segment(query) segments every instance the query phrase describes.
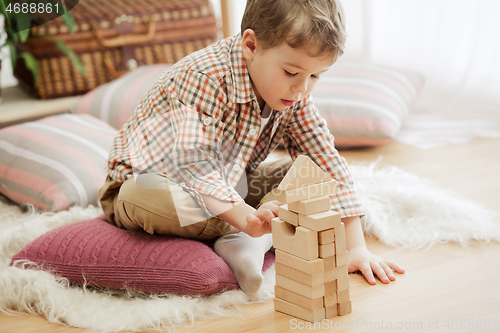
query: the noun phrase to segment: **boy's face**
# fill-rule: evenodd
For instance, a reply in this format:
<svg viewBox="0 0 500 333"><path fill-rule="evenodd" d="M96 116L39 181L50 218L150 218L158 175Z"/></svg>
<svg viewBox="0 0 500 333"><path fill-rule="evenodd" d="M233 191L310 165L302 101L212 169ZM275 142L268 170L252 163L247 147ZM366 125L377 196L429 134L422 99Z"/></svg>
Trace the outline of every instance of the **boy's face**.
<svg viewBox="0 0 500 333"><path fill-rule="evenodd" d="M243 57L245 58L254 91L257 96L261 109L266 102L272 109L282 111L291 106L310 94L314 87L320 75L329 69L332 64L332 56L311 57L305 49L300 48L296 49L291 47L286 43L267 49L262 49L252 30L246 30L243 35L242 43L243 51Z"/></svg>

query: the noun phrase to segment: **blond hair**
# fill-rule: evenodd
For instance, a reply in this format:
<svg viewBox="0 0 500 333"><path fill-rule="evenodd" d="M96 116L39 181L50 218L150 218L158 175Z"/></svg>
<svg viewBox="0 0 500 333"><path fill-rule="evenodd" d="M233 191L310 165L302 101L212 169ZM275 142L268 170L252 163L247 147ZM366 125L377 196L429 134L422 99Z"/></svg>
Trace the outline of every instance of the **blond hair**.
<svg viewBox="0 0 500 333"><path fill-rule="evenodd" d="M241 33L248 29L253 29L257 38L261 42L264 49L279 45L283 42L294 48L306 48L311 56L320 56L328 53L333 55L335 59L343 54L346 39L345 26L345 18L342 6L338 0L248 0L241 24Z"/></svg>

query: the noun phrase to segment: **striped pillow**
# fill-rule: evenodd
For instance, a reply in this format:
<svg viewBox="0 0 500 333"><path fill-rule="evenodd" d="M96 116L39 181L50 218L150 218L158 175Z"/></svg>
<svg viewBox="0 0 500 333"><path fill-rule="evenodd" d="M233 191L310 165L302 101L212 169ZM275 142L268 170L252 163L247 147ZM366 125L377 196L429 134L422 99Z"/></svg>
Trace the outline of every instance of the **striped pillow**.
<svg viewBox="0 0 500 333"><path fill-rule="evenodd" d="M399 132L413 105L423 84L423 78L418 74L408 70L399 70L372 64L360 63L337 63L330 70L322 75L312 93L316 107L327 122L329 128L335 139L336 147L374 146L389 141Z"/></svg>
<svg viewBox="0 0 500 333"><path fill-rule="evenodd" d="M120 129L132 114L134 110L144 95L146 94L163 72L171 66L166 64L150 65L142 66L131 72L117 79L102 85L92 90L83 96L70 110L71 113L79 113L90 114L104 121L116 129Z"/></svg>
<svg viewBox="0 0 500 333"><path fill-rule="evenodd" d="M98 190L104 183L106 176L104 165L109 153L116 131L105 123L89 115L80 115L64 114L44 118L40 120L7 127L0 130L0 192L15 202L32 204L40 209L54 212L67 209L71 205L86 206L90 204L96 205L98 200Z"/></svg>

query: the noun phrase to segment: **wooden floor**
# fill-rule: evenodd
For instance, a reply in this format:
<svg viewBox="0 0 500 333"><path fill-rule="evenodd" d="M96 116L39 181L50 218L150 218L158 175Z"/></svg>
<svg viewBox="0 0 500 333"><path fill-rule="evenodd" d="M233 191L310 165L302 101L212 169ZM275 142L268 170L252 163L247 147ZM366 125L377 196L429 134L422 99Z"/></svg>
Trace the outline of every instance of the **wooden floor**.
<svg viewBox="0 0 500 333"><path fill-rule="evenodd" d="M350 274L353 313L317 325L313 331L364 332L500 332L500 244L475 245L466 249L453 245L441 245L426 251L409 251L386 247L375 239L367 238L369 249L386 259L395 261L406 269L406 274L397 276L397 281L388 285L379 283L375 286L369 286L361 275ZM490 208L500 211L500 140L477 140L471 143L427 151L422 151L394 142L377 148L346 151L340 153L351 163L371 162L382 156L381 164L396 165L407 171L432 180L443 188L457 192L466 198L480 202ZM179 332L271 332L308 331L305 322L274 311L272 302L246 306L232 318L197 321L193 326L175 330ZM49 324L45 319L26 315L12 316L0 313L0 333L42 333L46 332L67 333L86 332L90 331Z"/></svg>

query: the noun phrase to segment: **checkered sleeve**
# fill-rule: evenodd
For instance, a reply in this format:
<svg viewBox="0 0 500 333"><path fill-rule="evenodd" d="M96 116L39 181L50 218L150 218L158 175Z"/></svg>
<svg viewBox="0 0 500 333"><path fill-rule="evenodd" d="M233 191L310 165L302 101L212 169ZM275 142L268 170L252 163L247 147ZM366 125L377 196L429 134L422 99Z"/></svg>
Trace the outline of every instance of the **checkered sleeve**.
<svg viewBox="0 0 500 333"><path fill-rule="evenodd" d="M189 70L180 73L175 81L171 80L170 84L172 110L176 115L176 120L173 128L175 132L175 140L169 157L175 170L176 177L186 190L212 196L220 200L236 202L244 201L231 184L226 173L226 162L227 150L231 151L237 148L235 143L222 141L224 127L220 120L228 105L227 96L222 86L203 73Z"/></svg>
<svg viewBox="0 0 500 333"><path fill-rule="evenodd" d="M301 154L307 155L326 172L332 176L338 183L337 193L331 196L332 209L338 211L342 217L361 216L365 214L364 210L357 198L354 188L352 179L348 169L347 163L344 158L340 156L334 145L334 139L327 126L326 122L319 113L317 109L314 105L312 96L304 99L295 106L292 117L288 125L284 139L285 147L294 161Z"/></svg>

